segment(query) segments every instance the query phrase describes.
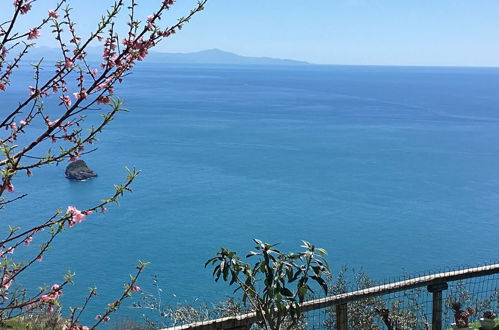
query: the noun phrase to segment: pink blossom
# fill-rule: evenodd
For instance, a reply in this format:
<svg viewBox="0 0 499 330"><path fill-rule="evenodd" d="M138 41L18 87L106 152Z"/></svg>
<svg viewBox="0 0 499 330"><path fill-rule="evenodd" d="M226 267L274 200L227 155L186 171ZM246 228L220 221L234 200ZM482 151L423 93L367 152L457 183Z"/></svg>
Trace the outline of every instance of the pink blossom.
<svg viewBox="0 0 499 330"><path fill-rule="evenodd" d="M52 299L55 300L61 296L63 295L62 290L62 288L57 284L53 284L51 288L51 290L52 292L47 295Z"/></svg>
<svg viewBox="0 0 499 330"><path fill-rule="evenodd" d="M30 91L30 96L31 96L35 95L37 91L36 91L35 87L31 86L28 86L28 88Z"/></svg>
<svg viewBox="0 0 499 330"><path fill-rule="evenodd" d="M27 3L27 4L21 7L20 8L20 12L21 14L25 14L32 8L31 3Z"/></svg>
<svg viewBox="0 0 499 330"><path fill-rule="evenodd" d="M86 91L81 91L83 92L77 92L73 93L74 97L77 99L86 99L88 95Z"/></svg>
<svg viewBox="0 0 499 330"><path fill-rule="evenodd" d="M14 279L6 280L8 279L4 279L2 282L1 288L4 290L8 290L12 284L13 280Z"/></svg>
<svg viewBox="0 0 499 330"><path fill-rule="evenodd" d="M131 285L131 290L137 292L141 290L142 289L138 286L133 285L132 287Z"/></svg>
<svg viewBox="0 0 499 330"><path fill-rule="evenodd" d="M33 238L34 237L30 236L28 237L24 240L24 244L27 246L29 246L33 239Z"/></svg>
<svg viewBox="0 0 499 330"><path fill-rule="evenodd" d="M13 122L10 124L10 128L13 130L15 130L17 126L15 122Z"/></svg>
<svg viewBox="0 0 499 330"><path fill-rule="evenodd" d="M110 102L110 98L107 96L99 96L96 101L96 103L101 104L108 104Z"/></svg>
<svg viewBox="0 0 499 330"><path fill-rule="evenodd" d="M69 162L74 162L79 159L79 154L77 153L73 154L70 154Z"/></svg>
<svg viewBox="0 0 499 330"><path fill-rule="evenodd" d="M56 123L59 119L53 120L55 121L50 121L48 115L45 119L47 126L52 127L54 127Z"/></svg>
<svg viewBox="0 0 499 330"><path fill-rule="evenodd" d="M27 39L29 40L38 39L36 38L40 37L40 32L38 28L31 28L29 32L28 37Z"/></svg>
<svg viewBox="0 0 499 330"><path fill-rule="evenodd" d="M41 254L39 254L36 259L38 262L42 262L43 260L43 255Z"/></svg>
<svg viewBox="0 0 499 330"><path fill-rule="evenodd" d="M70 107L72 103L71 98L67 95L63 96L58 97L62 100L62 103L60 104L63 104L68 107Z"/></svg>
<svg viewBox="0 0 499 330"><path fill-rule="evenodd" d="M28 124L27 123L27 122L23 120L21 120L19 124L20 124L20 127L22 127Z"/></svg>
<svg viewBox="0 0 499 330"><path fill-rule="evenodd" d="M98 34L97 38L99 42L103 40L103 37L99 35Z"/></svg>
<svg viewBox="0 0 499 330"><path fill-rule="evenodd" d="M72 63L71 59L67 58L65 61L65 67L68 69L72 67L73 65L73 61Z"/></svg>
<svg viewBox="0 0 499 330"><path fill-rule="evenodd" d="M100 315L96 315L95 319L98 320L102 319L103 322L107 322L111 319L107 316L105 317L103 317Z"/></svg>
<svg viewBox="0 0 499 330"><path fill-rule="evenodd" d="M14 191L14 185L11 183L10 182L7 186L7 191L11 193L15 192Z"/></svg>
<svg viewBox="0 0 499 330"><path fill-rule="evenodd" d="M15 250L16 249L12 247L8 247L6 251L6 253L11 254L13 254Z"/></svg>
<svg viewBox="0 0 499 330"><path fill-rule="evenodd" d="M32 172L28 169L26 171L27 176L30 177L32 176Z"/></svg>
<svg viewBox="0 0 499 330"><path fill-rule="evenodd" d="M67 213L71 214L71 218L69 222L69 226L70 228L84 220L86 215L77 209L73 206L68 206L67 211Z"/></svg>
<svg viewBox="0 0 499 330"><path fill-rule="evenodd" d="M95 67L91 72L94 76L98 74L98 71Z"/></svg>
<svg viewBox="0 0 499 330"><path fill-rule="evenodd" d="M0 90L5 91L6 90L6 86L4 82L0 81Z"/></svg>
<svg viewBox="0 0 499 330"><path fill-rule="evenodd" d="M59 16L55 10L53 9L51 10L49 10L48 13L49 17L56 19L59 17Z"/></svg>
<svg viewBox="0 0 499 330"><path fill-rule="evenodd" d="M108 85L107 83L101 83L97 85L97 88L98 90L105 89L109 86Z"/></svg>

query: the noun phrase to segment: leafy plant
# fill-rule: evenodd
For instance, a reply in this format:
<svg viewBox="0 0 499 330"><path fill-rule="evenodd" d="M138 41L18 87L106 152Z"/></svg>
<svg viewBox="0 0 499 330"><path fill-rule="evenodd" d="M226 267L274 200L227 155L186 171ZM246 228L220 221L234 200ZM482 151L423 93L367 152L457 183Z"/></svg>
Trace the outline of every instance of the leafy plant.
<svg viewBox="0 0 499 330"><path fill-rule="evenodd" d="M256 251L251 251L245 258L257 258L256 262L252 265L239 258L236 253L223 248L216 255L205 263L205 267L211 264L214 268L213 275L216 281L222 279L232 285L236 286L235 292L241 290L243 303L249 303L257 316L257 324L264 329L290 329L298 324L301 317L300 303L304 301L308 294L314 294L311 284L316 283L327 295L328 287L325 279L330 275L329 265L324 258L328 253L323 249L318 248L306 241L303 241L304 252L284 254L275 248L276 244L265 243L258 239L254 239Z"/></svg>

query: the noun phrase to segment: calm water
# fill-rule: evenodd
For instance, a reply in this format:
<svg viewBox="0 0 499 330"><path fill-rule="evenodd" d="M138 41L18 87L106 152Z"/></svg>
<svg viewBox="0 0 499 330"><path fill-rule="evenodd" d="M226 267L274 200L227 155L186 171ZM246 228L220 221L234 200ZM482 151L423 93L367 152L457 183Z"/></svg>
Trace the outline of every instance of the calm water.
<svg viewBox="0 0 499 330"><path fill-rule="evenodd" d="M146 64L139 68L119 90L131 112L123 113L101 137L97 151L84 158L100 176L96 180L74 183L63 178L64 166L55 166L35 171L32 178L19 177L16 182L17 191L28 191L31 196L1 213L2 224L29 224L45 218L55 209L75 205L82 209L112 193L112 184L122 181L125 165L143 170L131 194L125 196L120 207L111 207L107 215L92 215L87 221L64 234L36 270L20 281L31 287L58 282L68 268L77 273L76 286L65 290L65 305L80 305L87 287L96 285L101 293L89 311L90 319L118 294L138 259L152 262L140 285L151 290L150 277L158 274L166 302L222 299L229 291L224 284L213 284L210 271L203 268L203 263L222 246L244 252L252 247L252 237L280 243L282 250L297 250L303 238L329 250L329 262L337 269L344 264L363 268L373 277L378 279L400 275L403 269L414 272L438 269L446 265L476 264L496 258L499 250L498 230L499 206L499 69L459 68L336 67L310 66L293 68L204 66L200 67L160 67ZM127 308L122 308L121 315L133 313Z"/></svg>

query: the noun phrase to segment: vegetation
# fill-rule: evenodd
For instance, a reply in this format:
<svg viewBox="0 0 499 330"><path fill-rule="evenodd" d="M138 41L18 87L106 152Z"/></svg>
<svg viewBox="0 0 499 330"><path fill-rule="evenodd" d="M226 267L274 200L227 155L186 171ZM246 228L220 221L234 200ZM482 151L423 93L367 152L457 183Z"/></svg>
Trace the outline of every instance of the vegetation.
<svg viewBox="0 0 499 330"><path fill-rule="evenodd" d="M304 251L299 253L283 253L276 249L274 245L254 239L256 252L251 251L245 258L257 258L256 262L252 265L243 261L236 253L223 248L211 259L206 262L205 266L211 265L215 266L213 272L216 281L221 279L236 287L235 291L241 290L243 303L248 302L256 313L259 320L257 324L264 329L280 329L285 328L290 329L297 325L302 315L299 304L303 302L308 293L314 294L311 284L315 281L327 295L328 287L325 279L330 273L328 263L324 258L327 253L324 249L316 247L308 242L303 241Z"/></svg>
<svg viewBox="0 0 499 330"><path fill-rule="evenodd" d="M125 111L121 100L114 95L116 85L122 82L137 63L143 60L151 49L164 39L176 33L197 13L203 10L206 0L199 1L196 7L189 13L170 26L161 26L160 21L176 0L160 0L146 2L157 7L146 17L138 17L136 12L137 0L115 0L88 37L83 37L78 29L69 0L53 0L51 9L47 10L43 19L37 21L32 9L43 5L48 6L49 1L27 0L13 0L11 10L2 12L0 22L0 96L2 100L2 114L0 118L0 212L8 212L11 204L28 197L28 193L16 190L16 178L20 175L33 176L42 167L67 161L73 162L86 153L96 151L92 147L99 135L120 112ZM124 193L131 191L131 185L140 172L129 169L125 182L114 187L115 191L106 198L84 207L67 206L44 216L33 206L33 218L29 228L22 228L14 223L0 240L0 326L16 326L22 323L45 322L33 311L43 309L50 313L61 309L60 299L66 285L73 284L74 273L67 273L61 282L48 286L42 286L36 293L24 288L16 288L13 284L21 274L31 271L34 264L41 262L59 236L90 218L94 212L104 212L109 204L116 203ZM82 313L97 293L95 288L90 289L89 294L79 307L71 308L62 328L70 330L94 328L110 319L110 315L119 308L124 300L140 289L135 283L147 264L140 261L135 272L124 286L122 294L109 304L100 315L92 316L93 324L89 327L80 324ZM50 64L41 57L37 63L29 64L25 60L42 34L51 35L55 46L60 50L59 59ZM102 51L102 62L96 66L87 59L88 47L99 45ZM10 95L13 80L25 84L25 95L19 98ZM29 81L20 81L20 68L32 69L34 78ZM30 251L26 258L18 256L14 251L19 248L24 248ZM24 28L24 23L20 23L22 15L31 24L31 28Z"/></svg>

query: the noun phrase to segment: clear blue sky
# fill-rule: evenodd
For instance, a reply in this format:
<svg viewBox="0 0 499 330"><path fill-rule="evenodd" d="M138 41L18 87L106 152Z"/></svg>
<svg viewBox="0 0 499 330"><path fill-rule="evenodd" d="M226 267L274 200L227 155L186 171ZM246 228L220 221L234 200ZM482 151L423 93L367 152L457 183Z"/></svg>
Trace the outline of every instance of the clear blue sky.
<svg viewBox="0 0 499 330"><path fill-rule="evenodd" d="M332 64L428 65L499 66L499 0L314 0L306 1L284 0L209 0L206 10L198 15L182 32L158 47L157 50L167 52L188 52L216 48L247 56L265 56L303 60L315 63ZM83 36L87 33L104 9L113 2L105 0L72 0ZM170 19L186 11L196 3L192 0L178 0ZM32 19L45 12L53 1L39 0ZM159 0L140 0L141 14L146 15ZM3 0L0 6L1 19L5 19L6 10L12 8L12 0ZM49 44L48 39L42 38L42 44Z"/></svg>

